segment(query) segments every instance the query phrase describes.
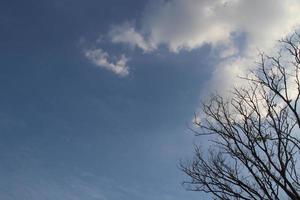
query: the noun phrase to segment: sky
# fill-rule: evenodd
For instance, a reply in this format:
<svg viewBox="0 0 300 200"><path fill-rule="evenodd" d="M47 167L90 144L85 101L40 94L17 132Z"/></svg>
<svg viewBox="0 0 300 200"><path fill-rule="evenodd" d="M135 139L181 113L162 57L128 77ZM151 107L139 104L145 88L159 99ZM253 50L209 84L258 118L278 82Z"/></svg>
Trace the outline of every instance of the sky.
<svg viewBox="0 0 300 200"><path fill-rule="evenodd" d="M9 0L1 0L0 5L0 170L0 199L15 200L155 200L210 199L207 195L197 192L186 191L181 183L188 178L179 170L179 161L192 157L193 145L207 142L195 136L188 130L187 124L191 124L194 112L198 112L200 103L211 92L217 91L221 92L239 84L236 77L255 67L253 58L257 56L258 50L272 53L276 46L276 41L290 34L298 28L300 20L300 2L296 0L252 0L127 0L29 0L25 1Z"/></svg>

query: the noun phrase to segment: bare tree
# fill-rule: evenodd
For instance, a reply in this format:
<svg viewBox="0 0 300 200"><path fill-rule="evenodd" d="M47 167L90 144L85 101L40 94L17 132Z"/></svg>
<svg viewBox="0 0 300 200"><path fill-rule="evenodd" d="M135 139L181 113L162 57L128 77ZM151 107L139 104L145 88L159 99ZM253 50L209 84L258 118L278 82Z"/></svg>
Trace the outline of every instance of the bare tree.
<svg viewBox="0 0 300 200"><path fill-rule="evenodd" d="M280 41L281 48L277 56L260 55L260 60L257 64L259 69L251 72L248 77L242 78L247 82L246 86L235 88L229 98L215 95L207 102L203 104L204 118L199 121L195 120L195 124L199 127L195 131L196 135L208 138L211 145L207 152L202 152L199 146L195 146L195 155L191 161L181 163L181 168L190 179L183 184L190 190L199 191L210 193L214 199L228 200L233 199L238 200L242 199L247 200L257 199L262 200L300 199L300 165L296 162L300 157L300 117L298 108L300 93L300 82L299 78L300 62L300 35L296 33Z"/></svg>

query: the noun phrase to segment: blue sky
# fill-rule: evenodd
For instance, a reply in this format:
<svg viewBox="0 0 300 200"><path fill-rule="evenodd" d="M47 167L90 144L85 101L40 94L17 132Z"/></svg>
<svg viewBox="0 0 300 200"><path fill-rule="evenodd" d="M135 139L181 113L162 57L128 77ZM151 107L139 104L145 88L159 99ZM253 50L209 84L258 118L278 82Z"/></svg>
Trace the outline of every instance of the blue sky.
<svg viewBox="0 0 300 200"><path fill-rule="evenodd" d="M180 183L186 178L178 168L179 160L190 157L193 150L192 144L202 141L193 136L187 129L186 123L190 123L194 112L198 110L200 99L204 99L208 92L226 88L235 83L232 77L247 70L249 61L253 55L252 50L258 47L269 50L274 44L275 40L287 34L297 26L298 20L295 13L299 13L299 4L292 0L286 2L276 1L269 9L270 1L266 0L258 10L256 4L237 1L205 0L188 2L180 0L167 1L157 0L151 1L143 0L84 0L30 0L26 1L2 0L0 4L0 64L0 199L15 200L20 199L37 200L46 199L53 200L158 200L205 199L206 195L185 191ZM258 13L254 20L245 10L247 7ZM242 13L245 17L239 21L235 18ZM274 12L280 10L278 18L274 17ZM266 34L259 29L266 26Z"/></svg>

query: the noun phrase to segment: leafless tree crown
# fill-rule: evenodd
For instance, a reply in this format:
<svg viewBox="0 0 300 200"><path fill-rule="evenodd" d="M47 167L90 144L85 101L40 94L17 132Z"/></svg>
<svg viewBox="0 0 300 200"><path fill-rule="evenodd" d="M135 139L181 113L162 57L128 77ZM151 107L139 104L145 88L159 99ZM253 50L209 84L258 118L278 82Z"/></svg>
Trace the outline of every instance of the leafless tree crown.
<svg viewBox="0 0 300 200"><path fill-rule="evenodd" d="M211 145L208 151L204 153L196 146L194 158L190 161L181 163L181 168L190 179L183 183L189 190L200 191L209 193L216 199L229 200L233 199L256 200L276 200L287 199L300 200L300 174L298 161L300 153L300 117L299 112L300 82L299 78L300 60L300 35L296 33L280 41L281 49L277 56L260 55L260 60L257 64L259 70L252 71L248 77L243 78L247 83L245 87L233 89L230 99L215 94L208 102L203 104L204 118L195 122L198 127L195 131L198 136L208 135Z"/></svg>

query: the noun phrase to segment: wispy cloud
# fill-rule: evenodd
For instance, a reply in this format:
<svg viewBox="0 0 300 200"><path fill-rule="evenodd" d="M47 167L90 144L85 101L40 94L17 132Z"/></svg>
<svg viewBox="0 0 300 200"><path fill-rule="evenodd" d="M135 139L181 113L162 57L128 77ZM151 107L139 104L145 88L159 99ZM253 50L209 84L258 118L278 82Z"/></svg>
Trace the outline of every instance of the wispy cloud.
<svg viewBox="0 0 300 200"><path fill-rule="evenodd" d="M122 43L131 45L133 47L137 47L141 49L145 52L150 52L156 48L156 47L149 42L145 40L144 36L140 33L136 31L135 27L130 23L126 22L122 24L117 26L112 26L112 27L108 34L110 38L113 43Z"/></svg>
<svg viewBox="0 0 300 200"><path fill-rule="evenodd" d="M113 72L118 75L122 77L127 76L129 73L129 69L127 65L127 63L129 59L123 54L117 59L113 62L109 54L100 48L96 49L92 49L86 50L85 51L84 53L86 58L88 59L97 66L104 68Z"/></svg>

